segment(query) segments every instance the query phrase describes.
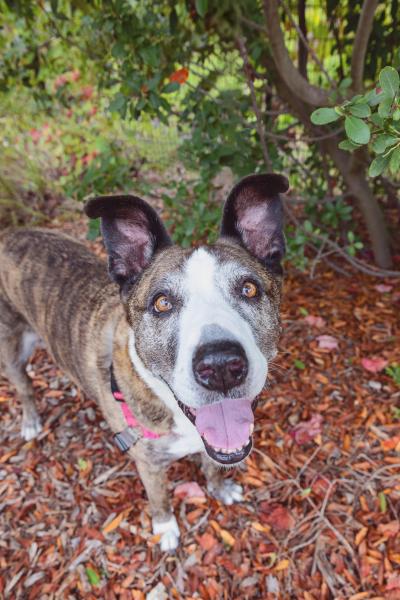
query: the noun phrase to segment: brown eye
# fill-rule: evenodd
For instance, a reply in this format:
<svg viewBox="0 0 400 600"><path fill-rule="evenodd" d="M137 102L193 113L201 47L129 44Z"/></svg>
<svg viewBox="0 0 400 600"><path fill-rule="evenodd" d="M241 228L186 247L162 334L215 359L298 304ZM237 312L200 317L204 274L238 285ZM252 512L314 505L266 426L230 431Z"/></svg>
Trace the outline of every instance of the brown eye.
<svg viewBox="0 0 400 600"><path fill-rule="evenodd" d="M243 284L242 290L242 294L246 297L250 299L256 297L258 293L258 289L256 285L253 282L247 281Z"/></svg>
<svg viewBox="0 0 400 600"><path fill-rule="evenodd" d="M172 308L172 304L165 295L159 295L155 300L153 304L153 305L155 312L160 313L164 313L169 312Z"/></svg>

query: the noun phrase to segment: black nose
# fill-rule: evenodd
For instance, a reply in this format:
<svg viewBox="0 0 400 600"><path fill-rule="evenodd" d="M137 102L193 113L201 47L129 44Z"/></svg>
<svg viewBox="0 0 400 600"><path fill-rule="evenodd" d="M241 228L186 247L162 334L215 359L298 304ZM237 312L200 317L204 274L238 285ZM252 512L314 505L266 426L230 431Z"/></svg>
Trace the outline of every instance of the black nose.
<svg viewBox="0 0 400 600"><path fill-rule="evenodd" d="M248 371L248 361L244 350L241 345L235 342L227 341L221 341L202 344L195 353L192 362L193 370L196 382L210 390L222 392L226 395L229 390L241 384L246 378Z"/></svg>

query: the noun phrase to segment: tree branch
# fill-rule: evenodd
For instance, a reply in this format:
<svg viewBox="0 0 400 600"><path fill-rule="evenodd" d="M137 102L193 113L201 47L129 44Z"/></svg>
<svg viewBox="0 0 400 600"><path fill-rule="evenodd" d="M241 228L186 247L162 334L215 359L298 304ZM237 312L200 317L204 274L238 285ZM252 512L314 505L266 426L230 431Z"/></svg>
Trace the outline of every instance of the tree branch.
<svg viewBox="0 0 400 600"><path fill-rule="evenodd" d="M321 71L325 76L332 88L336 88L337 87L335 83L321 62L311 46L308 44L306 36L300 25L300 19L301 13L299 13L299 25L297 24L295 19L293 15L288 6L284 0L280 0L284 10L299 36L299 72L304 76L300 68L301 53L300 52L303 46L306 50L306 54L310 53L313 60L317 64ZM306 25L305 20L304 22L304 28ZM301 2L306 0L298 0ZM305 76L306 80L307 78L306 74Z"/></svg>
<svg viewBox="0 0 400 600"><path fill-rule="evenodd" d="M298 69L300 73L304 78L308 80L307 69L308 56L307 33L307 27L305 13L306 4L306 0L298 0L297 4L298 16L298 25L301 32L303 36L299 36L298 45Z"/></svg>
<svg viewBox="0 0 400 600"><path fill-rule="evenodd" d="M242 37L238 36L237 41L243 62L243 68L246 78L248 86L250 91L253 108L256 118L256 125L265 163L268 169L272 169L272 166L265 138L265 129L260 109L258 105L253 81L251 77L251 68L244 40Z"/></svg>
<svg viewBox="0 0 400 600"><path fill-rule="evenodd" d="M365 0L363 4L356 31L352 55L351 66L352 89L357 93L362 91L363 87L363 78L365 58L368 42L372 29L374 16L378 2L378 0Z"/></svg>
<svg viewBox="0 0 400 600"><path fill-rule="evenodd" d="M322 106L330 103L327 92L322 89L310 84L299 72L294 65L290 57L285 44L280 22L277 0L264 0L264 11L268 36L271 46L274 61L279 75L294 96L311 106Z"/></svg>

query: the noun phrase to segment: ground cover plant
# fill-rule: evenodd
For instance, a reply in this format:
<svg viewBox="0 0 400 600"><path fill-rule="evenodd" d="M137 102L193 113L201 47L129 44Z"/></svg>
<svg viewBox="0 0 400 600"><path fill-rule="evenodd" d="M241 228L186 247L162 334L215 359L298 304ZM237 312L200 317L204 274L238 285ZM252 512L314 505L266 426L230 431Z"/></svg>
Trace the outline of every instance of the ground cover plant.
<svg viewBox="0 0 400 600"><path fill-rule="evenodd" d="M222 203L233 182L247 173L273 170L287 173L292 187L285 200L287 245L282 343L257 410L255 450L235 477L245 488L245 502L229 508L208 497L196 464L186 459L169 469L176 513L183 532L182 545L175 556L162 555L151 532L147 500L133 464L118 453L97 406L72 385L43 349L37 351L28 365L46 427L37 441L23 443L18 435L21 411L8 380L0 379L0 598L195 599L239 599L363 600L400 598L400 356L398 348L400 295L399 144L399 6L397 1L278 0L259 1L167 0L91 0L43 2L0 0L0 226L41 225L60 229L83 240L103 256L97 223L82 219L82 201L93 194L127 192L140 194L161 212L176 242L186 246L216 239Z"/></svg>

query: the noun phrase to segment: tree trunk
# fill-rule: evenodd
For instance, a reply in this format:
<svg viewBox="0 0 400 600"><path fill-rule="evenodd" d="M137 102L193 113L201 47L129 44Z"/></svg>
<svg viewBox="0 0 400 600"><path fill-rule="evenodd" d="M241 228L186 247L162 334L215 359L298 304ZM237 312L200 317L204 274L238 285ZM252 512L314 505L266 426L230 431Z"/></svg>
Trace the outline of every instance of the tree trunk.
<svg viewBox="0 0 400 600"><path fill-rule="evenodd" d="M369 236L376 265L381 268L388 269L392 267L392 260L390 246L390 238L389 234L382 210L372 191L367 179L365 165L361 158L355 153L349 155L338 148L340 140L335 137L320 142L321 149L329 155L340 173L349 191L355 198L362 214Z"/></svg>
<svg viewBox="0 0 400 600"><path fill-rule="evenodd" d="M350 192L355 198L362 214L370 239L375 263L378 267L387 269L392 267L389 233L380 207L368 183L363 162L357 157L339 149L338 145L341 140L336 136L319 141L320 150L329 156L338 170ZM313 136L322 135L327 132L312 126L310 119L312 108L297 98L288 88L279 74L271 57L267 56L265 60L271 82L275 85L279 96L290 108L292 113L298 117L308 132Z"/></svg>

